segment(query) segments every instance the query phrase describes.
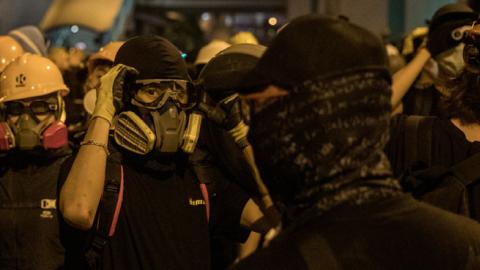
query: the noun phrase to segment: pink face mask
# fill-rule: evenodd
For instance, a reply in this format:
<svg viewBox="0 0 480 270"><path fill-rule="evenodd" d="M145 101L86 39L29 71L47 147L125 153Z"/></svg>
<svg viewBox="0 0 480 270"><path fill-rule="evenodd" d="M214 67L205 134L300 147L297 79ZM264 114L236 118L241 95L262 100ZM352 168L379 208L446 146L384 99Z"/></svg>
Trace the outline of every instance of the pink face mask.
<svg viewBox="0 0 480 270"><path fill-rule="evenodd" d="M14 147L15 147L15 138L13 133L11 129L7 123L5 122L0 122L0 151L6 151Z"/></svg>
<svg viewBox="0 0 480 270"><path fill-rule="evenodd" d="M43 130L41 137L41 144L43 148L47 150L60 148L64 146L68 143L68 135L67 128L65 124L59 121L53 121L49 126ZM0 122L0 151L7 151L17 146L16 142L15 135L9 125L5 122Z"/></svg>
<svg viewBox="0 0 480 270"><path fill-rule="evenodd" d="M44 130L43 135L43 141L42 139L44 149L48 150L51 149L56 149L60 148L64 146L68 143L68 133L67 128L65 124L59 121L55 121L52 123Z"/></svg>

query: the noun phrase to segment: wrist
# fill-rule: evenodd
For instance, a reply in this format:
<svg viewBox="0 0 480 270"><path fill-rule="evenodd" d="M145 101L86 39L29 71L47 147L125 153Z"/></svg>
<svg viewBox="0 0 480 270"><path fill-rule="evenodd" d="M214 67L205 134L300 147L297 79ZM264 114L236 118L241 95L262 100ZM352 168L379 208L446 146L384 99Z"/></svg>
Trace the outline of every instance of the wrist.
<svg viewBox="0 0 480 270"><path fill-rule="evenodd" d="M99 142L107 144L108 140L108 136L110 128L110 122L102 117L98 116L99 117L93 117L91 120L90 124L89 124L87 133L85 136L84 140L88 140L92 139Z"/></svg>
<svg viewBox="0 0 480 270"><path fill-rule="evenodd" d="M109 129L112 124L112 120L107 118L106 116L98 115L93 114L91 118L90 126L91 124L92 126L95 122L95 125L103 126L107 126Z"/></svg>

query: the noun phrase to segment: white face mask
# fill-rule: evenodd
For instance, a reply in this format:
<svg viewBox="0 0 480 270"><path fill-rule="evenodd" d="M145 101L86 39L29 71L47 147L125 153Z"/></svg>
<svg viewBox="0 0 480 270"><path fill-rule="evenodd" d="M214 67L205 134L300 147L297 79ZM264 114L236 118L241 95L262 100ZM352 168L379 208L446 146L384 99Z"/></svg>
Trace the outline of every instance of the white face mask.
<svg viewBox="0 0 480 270"><path fill-rule="evenodd" d="M444 82L457 78L462 72L465 67L465 64L463 58L463 54L464 44L462 43L457 46L453 48L438 55L435 59L438 65L438 71L439 71L437 79L441 85Z"/></svg>
<svg viewBox="0 0 480 270"><path fill-rule="evenodd" d="M433 85L435 81L435 80L438 76L439 70L437 62L430 58L424 66L419 78L417 79L415 83L415 87L420 89L424 89Z"/></svg>

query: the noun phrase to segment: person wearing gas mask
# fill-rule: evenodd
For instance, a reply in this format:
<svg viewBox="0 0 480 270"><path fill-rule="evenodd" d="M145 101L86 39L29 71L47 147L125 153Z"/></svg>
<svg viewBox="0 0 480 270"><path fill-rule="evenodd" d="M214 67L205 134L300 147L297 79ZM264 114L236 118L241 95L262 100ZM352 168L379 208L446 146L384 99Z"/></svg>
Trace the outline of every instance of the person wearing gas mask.
<svg viewBox="0 0 480 270"><path fill-rule="evenodd" d="M462 54L465 68L457 77L453 77L444 82L444 87L448 94L443 97L440 103L443 109L443 117L396 116L392 119L391 130L391 139L385 150L391 162L395 175L402 176L402 184L406 189L429 202L454 212L460 213L480 221L480 209L475 202L480 200L477 191L478 187L477 180L480 176L477 169L480 164L478 160L480 146L478 108L478 98L477 87L478 71L477 67L480 30L477 25L466 30L462 41L465 45ZM447 184L444 178L445 172L451 172L455 173L467 192L466 198L472 203L467 207L463 207L456 195L459 188Z"/></svg>
<svg viewBox="0 0 480 270"><path fill-rule="evenodd" d="M464 33L478 17L478 13L474 12L470 7L462 3L452 3L440 7L434 14L429 22L426 46L420 46L416 56L413 61L417 61L414 65L413 72L402 77L397 74L398 80L394 75L392 88L399 103L402 99L404 107L403 113L409 115L426 115L443 116L443 110L441 106L441 97L450 95L445 83L459 76L463 70L465 65L463 60L462 53L464 44L462 38Z"/></svg>
<svg viewBox="0 0 480 270"><path fill-rule="evenodd" d="M185 63L178 49L167 40L157 36L140 36L126 41L119 50L115 59L115 66L101 78L95 109L87 133L75 158L65 164L65 169L60 178L62 182L59 207L64 219L65 245L72 256L66 258L66 266L71 268L130 269L210 269L209 233L223 233L240 240L244 239L249 233L239 225L247 227L262 217L260 210L248 196L233 184L223 184L221 189L210 192L202 181L207 182L212 179L198 179L188 163L188 154L195 150L202 116L194 110L195 101L192 86ZM252 207L258 210L244 215L243 209ZM109 200L113 191L115 199L112 209L105 211L113 202ZM118 175L120 184L116 186L111 183ZM118 173L110 175L113 166ZM113 134L109 136L109 128L113 127ZM105 230L105 220L111 221ZM116 213L107 217L107 212Z"/></svg>
<svg viewBox="0 0 480 270"><path fill-rule="evenodd" d="M216 165L214 169L220 169L227 179L236 183L252 197L261 207L266 216L265 221L266 229L275 228L280 222L278 212L271 202L271 197L262 180L256 176L255 171L257 170L247 137L248 129L248 105L240 99L236 89L245 74L258 62L266 47L255 44L235 44L221 51L204 66L195 83L202 93L199 109L205 113L206 117L202 127L196 151L190 158L192 164L197 175L205 175L207 179L211 174L212 164ZM247 241L236 249L237 244L228 239L218 238L212 239L213 251L218 254L213 262L213 269L224 269L235 260L239 260L247 256L257 248L261 239L261 234L252 232Z"/></svg>
<svg viewBox="0 0 480 270"><path fill-rule="evenodd" d="M257 88L238 86L243 98L253 102L249 140L253 145L260 170L274 197L286 206L283 231L265 248L239 262L232 269L463 269L480 268L480 227L476 222L417 201L402 192L398 180L393 177L388 160L383 152L383 148L388 139L388 128L391 110L390 97L391 78L388 71L387 57L381 40L371 32L345 20L315 15L305 15L292 20L275 38L245 81Z"/></svg>
<svg viewBox="0 0 480 270"><path fill-rule="evenodd" d="M455 194L456 188L450 189L438 183L444 183L443 178L446 172L454 170L467 162L471 161L476 151L474 140L469 138L472 128L466 128L465 124L471 124L473 120L467 120L468 111L475 99L466 103L458 90L453 97L451 91L458 88L455 84L465 87L462 82L465 65L464 56L465 34L471 27L478 14L464 4L456 3L445 5L436 11L430 23L426 48L433 58L427 62L415 59L413 70L405 81L412 81L420 72L422 66L426 64L413 90L408 93L404 100L405 109L404 114L393 117L390 129L391 139L385 150L392 165L393 172L396 177L402 176L401 183L404 189L425 201L454 212L463 214L479 220L475 204L468 210L458 205L463 205ZM470 186L470 182L476 178L474 173L469 173L464 170L460 174L469 176L463 177L461 186ZM420 49L419 55L426 61L425 49ZM395 96L395 77L394 75L392 88ZM426 115L422 117L408 115L410 114ZM439 193L445 189L445 194Z"/></svg>
<svg viewBox="0 0 480 270"><path fill-rule="evenodd" d="M63 269L64 250L59 239L58 217L56 212L57 180L61 165L69 154L67 129L64 123L65 113L63 96L70 92L63 80L59 69L49 59L36 55L25 53L7 66L0 77L0 108L2 112L2 119L0 123L0 217L0 269Z"/></svg>

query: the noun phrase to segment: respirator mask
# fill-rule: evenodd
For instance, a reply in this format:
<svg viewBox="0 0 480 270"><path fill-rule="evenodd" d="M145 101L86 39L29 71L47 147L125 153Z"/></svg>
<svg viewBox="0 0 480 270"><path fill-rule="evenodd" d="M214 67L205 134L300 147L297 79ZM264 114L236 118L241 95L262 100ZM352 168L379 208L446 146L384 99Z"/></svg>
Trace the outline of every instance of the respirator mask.
<svg viewBox="0 0 480 270"><path fill-rule="evenodd" d="M163 153L175 153L180 149L187 153L193 153L199 136L202 118L201 114L195 112L191 110L194 105L190 86L188 81L184 80L170 79L153 79L151 80L137 80L133 86L134 97L130 98L130 105L132 105L135 111L131 110L127 110L120 113L114 121L114 138L117 144L130 151L138 154L145 155L154 150Z"/></svg>
<svg viewBox="0 0 480 270"><path fill-rule="evenodd" d="M480 25L475 22L474 26L466 32L463 39L465 46L463 53L463 57L467 70L475 74L480 74Z"/></svg>
<svg viewBox="0 0 480 270"><path fill-rule="evenodd" d="M0 122L0 151L7 151L13 148L17 147L21 150L32 150L35 148L40 147L46 150L51 150L60 148L64 146L68 143L68 134L66 126L63 122L56 120L55 116L60 114L60 108L61 101L56 98L53 102L50 98L49 100L35 100L26 105L26 103L19 101L10 101L5 104L5 112L7 121ZM10 120L14 117L18 117L17 121Z"/></svg>

